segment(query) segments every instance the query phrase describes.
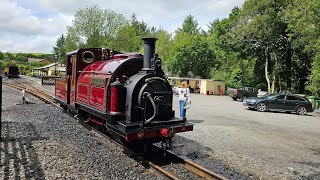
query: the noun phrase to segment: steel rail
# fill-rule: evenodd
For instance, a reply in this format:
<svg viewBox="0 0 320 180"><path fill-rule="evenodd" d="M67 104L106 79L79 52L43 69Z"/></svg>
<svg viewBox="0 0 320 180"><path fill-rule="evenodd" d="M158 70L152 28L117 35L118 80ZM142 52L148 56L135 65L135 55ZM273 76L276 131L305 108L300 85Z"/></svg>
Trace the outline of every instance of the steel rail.
<svg viewBox="0 0 320 180"><path fill-rule="evenodd" d="M224 177L209 170L189 160L183 159L181 157L181 161L183 162L179 162L180 165L184 167L184 168L189 170L201 177L207 179L223 180L227 180L228 179ZM178 158L180 158L179 156Z"/></svg>
<svg viewBox="0 0 320 180"><path fill-rule="evenodd" d="M12 79L16 82L19 83L27 88L29 87L33 87L33 90L49 97L54 98L54 96L43 90L39 88L34 86L32 83L16 79Z"/></svg>

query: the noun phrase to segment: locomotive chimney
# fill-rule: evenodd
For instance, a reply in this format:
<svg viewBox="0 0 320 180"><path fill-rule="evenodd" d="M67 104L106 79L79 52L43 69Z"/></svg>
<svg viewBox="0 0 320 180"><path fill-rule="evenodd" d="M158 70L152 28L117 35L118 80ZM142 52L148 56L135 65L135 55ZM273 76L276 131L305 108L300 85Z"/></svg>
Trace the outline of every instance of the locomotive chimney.
<svg viewBox="0 0 320 180"><path fill-rule="evenodd" d="M141 70L151 70L151 59L153 56L155 52L155 43L157 40L157 38L143 38L144 44L144 54L143 69Z"/></svg>

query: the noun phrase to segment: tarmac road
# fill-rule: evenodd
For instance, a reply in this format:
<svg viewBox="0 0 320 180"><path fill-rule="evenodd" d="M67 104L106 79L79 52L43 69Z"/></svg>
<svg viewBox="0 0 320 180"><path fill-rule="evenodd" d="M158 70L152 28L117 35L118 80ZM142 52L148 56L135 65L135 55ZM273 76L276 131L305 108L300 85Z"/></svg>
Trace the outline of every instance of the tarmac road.
<svg viewBox="0 0 320 180"><path fill-rule="evenodd" d="M292 114L269 112L259 112L246 109L239 101L233 101L229 96L209 96L192 94L192 103L191 107L187 112L188 121L195 123L194 132L183 133L178 135L177 140L180 137L191 140L208 149L206 151L214 161L216 160L238 172L260 179L320 179L320 117L318 113L313 113L303 116ZM174 108L176 111L176 116L179 116L177 96L174 96Z"/></svg>

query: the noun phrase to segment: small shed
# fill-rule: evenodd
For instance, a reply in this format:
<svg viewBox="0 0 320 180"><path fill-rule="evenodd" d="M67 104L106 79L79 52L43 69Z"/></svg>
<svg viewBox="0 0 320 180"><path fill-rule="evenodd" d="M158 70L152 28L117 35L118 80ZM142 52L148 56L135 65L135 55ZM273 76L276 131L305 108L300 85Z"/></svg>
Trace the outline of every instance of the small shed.
<svg viewBox="0 0 320 180"><path fill-rule="evenodd" d="M225 82L223 81L217 81L209 79L202 79L200 85L200 94L213 95L219 95L220 93L220 91L222 91L222 95L226 94L225 93Z"/></svg>
<svg viewBox="0 0 320 180"><path fill-rule="evenodd" d="M177 87L179 87L181 83L181 82L186 81L188 84L189 89L190 87L190 92L193 93L198 93L208 95L210 94L215 95L219 95L220 93L220 89L222 90L222 94L225 94L225 82L223 81L217 81L209 79L201 79L193 78L173 77L168 77L168 80L172 86Z"/></svg>

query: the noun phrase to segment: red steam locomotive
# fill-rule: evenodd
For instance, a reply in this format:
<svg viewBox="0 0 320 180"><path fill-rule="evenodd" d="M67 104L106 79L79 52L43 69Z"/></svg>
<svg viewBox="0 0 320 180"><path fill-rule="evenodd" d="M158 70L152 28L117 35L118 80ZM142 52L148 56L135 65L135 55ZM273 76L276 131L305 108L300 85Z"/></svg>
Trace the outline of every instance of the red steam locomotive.
<svg viewBox="0 0 320 180"><path fill-rule="evenodd" d="M65 110L70 111L76 114L81 118L91 122L101 127L115 137L119 138L124 142L142 143L168 142L177 133L193 130L193 125L184 119L175 118L175 112L172 108L172 104L173 96L172 89L166 78L161 66L161 60L155 53L155 46L156 38L143 38L144 42L144 55L137 53L128 53L126 54L102 48L93 48L81 49L71 52L66 55L66 78L56 79L55 90L55 98Z"/></svg>

